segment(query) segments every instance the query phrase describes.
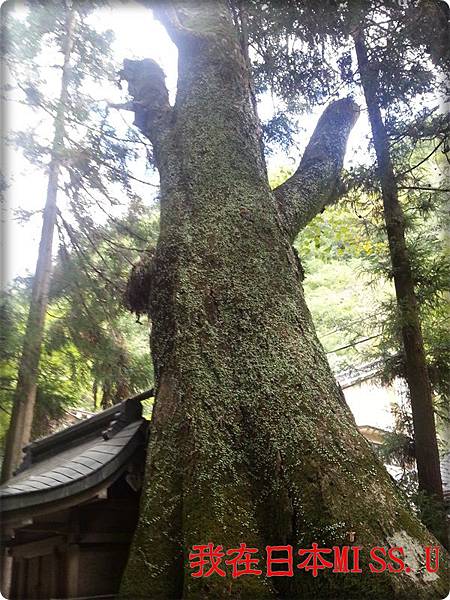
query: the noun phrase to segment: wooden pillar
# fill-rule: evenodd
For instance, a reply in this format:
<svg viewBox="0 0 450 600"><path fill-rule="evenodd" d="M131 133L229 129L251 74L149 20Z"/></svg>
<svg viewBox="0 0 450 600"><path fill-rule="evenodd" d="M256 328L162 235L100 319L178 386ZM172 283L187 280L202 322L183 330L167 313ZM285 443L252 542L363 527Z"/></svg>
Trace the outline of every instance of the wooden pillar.
<svg viewBox="0 0 450 600"><path fill-rule="evenodd" d="M78 544L69 544L66 556L66 589L61 591L69 598L78 597L79 570L79 556L80 552Z"/></svg>

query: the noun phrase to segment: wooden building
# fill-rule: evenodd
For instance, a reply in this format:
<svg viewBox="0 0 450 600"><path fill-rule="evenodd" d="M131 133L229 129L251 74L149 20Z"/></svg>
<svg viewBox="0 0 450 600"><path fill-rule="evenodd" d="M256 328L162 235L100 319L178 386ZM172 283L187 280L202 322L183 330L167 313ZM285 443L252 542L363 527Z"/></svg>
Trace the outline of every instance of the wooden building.
<svg viewBox="0 0 450 600"><path fill-rule="evenodd" d="M10 571L9 593L2 595L19 600L112 597L118 589L127 558L130 544L137 520L140 490L143 473L148 423L142 416L141 400L151 396L150 392L125 401L68 428L31 444L25 448L25 458L14 477L0 487L0 503L2 522L2 547L8 558L3 559L5 572Z"/></svg>

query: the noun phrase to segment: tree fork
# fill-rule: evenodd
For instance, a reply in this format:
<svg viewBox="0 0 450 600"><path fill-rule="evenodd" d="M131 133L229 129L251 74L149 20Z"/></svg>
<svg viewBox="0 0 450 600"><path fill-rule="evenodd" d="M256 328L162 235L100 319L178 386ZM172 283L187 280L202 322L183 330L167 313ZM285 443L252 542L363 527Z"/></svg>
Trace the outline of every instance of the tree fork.
<svg viewBox="0 0 450 600"><path fill-rule="evenodd" d="M447 578L446 554L442 551L442 569L430 578L425 572L369 575L367 564L369 547L401 545L423 565L423 546L437 543L412 514L354 422L317 338L304 298L298 265L291 243L294 230L318 212L334 194L333 185L339 174L327 169L324 183L304 181L306 191L291 195L292 202L307 202L309 217L289 221L282 213L282 190L274 195L268 184L250 91L249 72L226 0L194 3L184 2L158 3L155 12L180 50L176 106L162 110L168 119L155 121L148 137L155 140L161 185L160 234L148 274L151 281L140 289L145 297L136 305L146 307L152 318L151 347L155 370L156 392L139 518L119 597L163 599L232 598L298 598L302 597L422 599L446 595ZM356 576L329 574L316 578L300 575L293 577L191 577L187 558L193 545L213 543L228 549L245 542L263 552L266 545L292 544L296 549L309 548L315 540L329 547L349 544L348 532L356 532L356 543L363 547L364 574ZM348 100L344 126L348 133L356 111ZM345 150L344 135L337 132L339 149ZM325 143L320 147L334 155L334 145ZM342 158L328 162L340 170Z"/></svg>
<svg viewBox="0 0 450 600"><path fill-rule="evenodd" d="M300 230L322 210L331 203L336 202L341 192L340 178L348 136L359 115L359 108L351 98L346 98L335 101L328 106L320 118L316 128L306 149L298 168L290 178L274 190L274 194L280 208L289 238L293 242Z"/></svg>

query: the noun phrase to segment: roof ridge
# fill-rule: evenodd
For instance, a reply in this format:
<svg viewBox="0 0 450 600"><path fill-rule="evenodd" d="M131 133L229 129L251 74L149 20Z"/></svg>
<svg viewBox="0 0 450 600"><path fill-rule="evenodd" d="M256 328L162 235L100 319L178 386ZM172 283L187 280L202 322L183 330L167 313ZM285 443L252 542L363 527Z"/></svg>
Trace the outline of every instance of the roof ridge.
<svg viewBox="0 0 450 600"><path fill-rule="evenodd" d="M56 449L63 445L67 447L82 436L89 436L106 429L105 434L111 436L126 425L142 417L142 400L152 397L154 393L153 388L129 398L82 421L29 444L22 449L25 454L23 461L15 472L17 474L28 468L32 464L44 459Z"/></svg>

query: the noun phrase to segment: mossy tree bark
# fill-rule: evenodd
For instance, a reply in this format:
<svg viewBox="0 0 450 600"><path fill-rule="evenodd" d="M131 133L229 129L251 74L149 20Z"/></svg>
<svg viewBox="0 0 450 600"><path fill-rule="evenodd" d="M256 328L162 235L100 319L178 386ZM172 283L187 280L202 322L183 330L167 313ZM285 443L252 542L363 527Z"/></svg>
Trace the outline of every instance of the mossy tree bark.
<svg viewBox="0 0 450 600"><path fill-rule="evenodd" d="M299 266L291 243L301 227L335 197L347 138L359 110L351 100L341 100L327 108L294 176L275 192L270 191L261 149L259 127L252 103L248 69L226 2L165 4L154 10L179 48L179 78L175 107L170 107L162 70L152 61L126 61L123 73L134 101L135 121L152 142L161 182L160 238L149 267L139 268L137 308L147 307L152 320L151 345L157 384L140 518L121 588L123 598L385 598L439 598L447 588L444 568L437 574L369 575L340 575L329 573L315 578L300 572L293 577L191 578L187 559L191 546L211 542L235 549L242 541L263 551L266 545L291 544L299 550L317 541L328 546L349 544L348 532L356 531L356 543L364 547L363 563L371 546L403 545L411 558L423 563L423 544L437 543L409 511L367 443L358 432L318 340L303 295Z"/></svg>

